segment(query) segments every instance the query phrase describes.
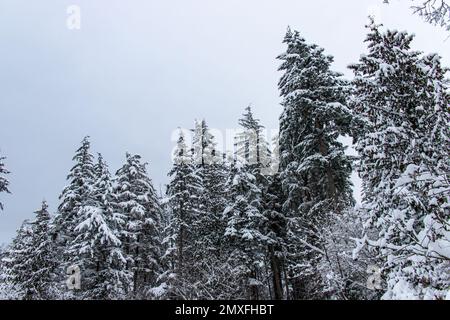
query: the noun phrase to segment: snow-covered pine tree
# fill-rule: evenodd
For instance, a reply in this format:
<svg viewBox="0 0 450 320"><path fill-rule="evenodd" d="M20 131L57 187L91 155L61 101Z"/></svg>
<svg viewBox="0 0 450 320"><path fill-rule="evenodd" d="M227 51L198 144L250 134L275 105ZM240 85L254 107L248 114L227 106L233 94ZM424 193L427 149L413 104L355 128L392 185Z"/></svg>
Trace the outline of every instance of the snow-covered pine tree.
<svg viewBox="0 0 450 320"><path fill-rule="evenodd" d="M215 299L220 298L224 299L231 298L234 292L229 278L227 283L223 283L224 277L229 269L227 262L227 244L223 236L225 232L226 222L223 218L223 210L225 209L227 196L225 186L228 173L228 168L225 157L217 149L215 140L204 120L196 123L193 131L192 148L197 174L200 178L202 183L201 195L199 201L199 217L194 223L192 227L196 249L194 258L196 262L195 267L197 277L195 283L197 287L196 294L198 299Z"/></svg>
<svg viewBox="0 0 450 320"><path fill-rule="evenodd" d="M288 217L288 238L285 243L289 245L289 276L292 288L292 298L317 298L322 296L321 279L317 275L315 266L322 255L319 249L321 242L317 227L323 225L329 212L337 213L353 203L350 176L352 171L350 158L345 155L345 147L338 140L338 136L348 134L351 118L351 112L345 105L346 82L341 79L341 74L331 71L330 68L333 58L324 54L324 50L316 45L310 45L295 31L288 29L284 41L287 45L287 51L278 57L282 62L279 70L284 72L279 82L279 87L283 100L282 105L284 109L280 119L280 167L282 187L284 196L283 210Z"/></svg>
<svg viewBox="0 0 450 320"><path fill-rule="evenodd" d="M245 110L245 112L239 120L239 124L242 130L238 132L235 138L236 153L238 157L242 159L249 168L255 169L259 172L261 169L270 165L270 160L271 154L268 143L264 136L262 131L265 127L260 124L260 121L254 117L251 106L248 106Z"/></svg>
<svg viewBox="0 0 450 320"><path fill-rule="evenodd" d="M119 212L124 216L124 223L121 229L121 241L127 263L126 267L128 271L132 272L133 279L129 296L136 298L146 298L150 288L156 285L157 280L162 271L160 263L161 253L161 211L159 201L151 180L147 175L146 164L142 163L140 155L133 155L126 153L126 163L116 172L116 183L115 192L118 202Z"/></svg>
<svg viewBox="0 0 450 320"><path fill-rule="evenodd" d="M240 167L240 174L247 174L254 177L257 180L253 182L259 191L258 196L259 207L258 208L259 212L263 215L258 224L258 230L264 238L264 244L259 247L260 251L254 254L264 258L264 268L259 267L255 278L258 278L261 285L255 296L262 298L274 297L279 300L283 297L282 280L281 272L282 270L282 247L280 244L281 224L285 226L284 220L280 218L280 206L274 203L279 201L278 195L280 187L277 183L276 175L272 167L275 163L267 141L263 133L263 127L258 119L255 118L249 105L239 122L241 130L235 137L236 158L244 162ZM237 172L234 166L233 167L231 182ZM230 200L234 202L233 196L236 197L235 193Z"/></svg>
<svg viewBox="0 0 450 320"><path fill-rule="evenodd" d="M192 139L192 145L194 161L197 166L202 167L219 162L221 160L216 153L216 144L214 136L210 132L205 120L200 121L195 120Z"/></svg>
<svg viewBox="0 0 450 320"><path fill-rule="evenodd" d="M93 156L90 152L90 144L89 137L85 137L82 141L80 147L76 150L75 155L72 159L75 163L67 176L68 184L63 190L59 198L60 202L57 212L52 224L52 235L57 245L57 255L60 260L59 264L60 268L59 272L61 276L61 286L62 293L67 293L69 297L73 292L69 292L66 287L67 270L74 258L68 250L76 235L75 229L79 222L78 218L81 214L81 210L86 206L91 199L92 186L95 180L95 173L93 160Z"/></svg>
<svg viewBox="0 0 450 320"><path fill-rule="evenodd" d="M29 262L29 258L34 250L32 246L33 242L33 230L28 220L25 220L17 232L17 234L9 248L6 256L3 260L7 271L7 282L11 284L12 290L14 292L18 299L32 299L34 293L32 285L30 288L28 281L30 276L33 272L33 267Z"/></svg>
<svg viewBox="0 0 450 320"><path fill-rule="evenodd" d="M35 220L31 222L32 231L33 229L31 248L32 252L28 261L31 264L34 271L30 276L27 282L30 288L32 287L33 299L50 299L55 298L57 286L55 285L56 273L55 275L58 265L58 261L55 255L55 244L51 236L51 217L48 211L48 205L46 201L42 201L41 209L35 212L36 216Z"/></svg>
<svg viewBox="0 0 450 320"><path fill-rule="evenodd" d="M413 239L401 254L407 257L407 262L401 268L397 268L397 275L390 274L388 284L388 291L384 298L402 298L398 291L389 289L408 285L414 297L429 299L449 299L450 267L450 160L450 113L449 104L450 100L449 81L445 76L450 69L441 66L440 58L436 53L422 57L418 63L421 74L423 90L422 105L411 111L410 120L414 124L415 138L410 145L408 152L409 158L408 165L401 178L397 181L395 195L401 202L406 200L407 204L401 209L405 216L414 212L405 231L399 223L401 232L410 233L410 239Z"/></svg>
<svg viewBox="0 0 450 320"><path fill-rule="evenodd" d="M116 212L117 207L114 196L111 176L107 165L99 153L97 164L94 166L95 178L88 200L82 206L75 218L74 240L69 243L68 252L71 264L79 266L83 271L82 286L79 297L83 299L107 300L123 298L130 281L130 277L125 268L126 261L121 248L121 242L119 238L119 227L124 222L122 216Z"/></svg>
<svg viewBox="0 0 450 320"><path fill-rule="evenodd" d="M196 122L193 137L193 154L198 176L201 178L203 190L199 209L202 213L194 226L195 232L200 236L196 237L197 247L202 249L198 252L199 257L211 254L213 254L220 258L222 246L222 238L225 228L224 222L222 218L222 214L225 207L225 186L227 175L226 167L222 155L217 151L215 138L210 132L205 120L200 122Z"/></svg>
<svg viewBox="0 0 450 320"><path fill-rule="evenodd" d="M9 172L5 167L4 163L3 162L6 158L2 156L0 156L0 193L3 192L10 193L9 189L8 188L9 182L6 178L5 175L9 174ZM0 201L0 210L3 210L3 205Z"/></svg>
<svg viewBox="0 0 450 320"><path fill-rule="evenodd" d="M90 144L89 137L85 137L82 142L80 148L76 150L75 156L72 159L75 163L67 176L68 184L63 190L59 198L61 202L60 203L57 214L54 220L54 235L61 246L64 248L65 244L71 242L74 237L75 220L82 206L86 204L90 198L92 187L95 177L95 173L93 160L93 156L90 152Z"/></svg>
<svg viewBox="0 0 450 320"><path fill-rule="evenodd" d="M20 286L25 294L25 299L42 300L55 298L56 291L55 280L55 272L57 268L57 260L55 256L55 246L50 234L50 226L51 218L48 209L47 203L43 201L41 209L35 212L36 216L35 220L28 224L31 229L29 234L30 238L26 245L23 246L23 250L19 255L23 254L23 260L19 259L22 262L20 266L14 265L12 269L13 274L17 271L16 275L18 281L20 278ZM19 274L26 271L27 273Z"/></svg>
<svg viewBox="0 0 450 320"><path fill-rule="evenodd" d="M9 245L4 244L0 246L0 300L14 300L19 299L17 292L14 287L9 276L9 271L10 263L9 252L12 244L7 244Z"/></svg>
<svg viewBox="0 0 450 320"><path fill-rule="evenodd" d="M202 181L199 175L194 162L190 147L187 146L183 132L180 131L179 138L177 142L177 146L174 151L173 160L174 163L169 175L171 179L167 187L167 192L168 206L170 213L170 219L169 224L165 231L166 236L162 244L168 246L163 258L168 267L165 273L164 280L168 286L167 298L178 298L187 299L196 297L192 286L195 282L196 273L193 268L197 262L194 257L196 255L194 226L195 222L201 215L200 207L201 209L200 201L202 194Z"/></svg>
<svg viewBox="0 0 450 320"><path fill-rule="evenodd" d="M387 281L384 299L441 299L448 295L448 272L450 255L447 249L450 243L448 227L449 223L449 139L448 82L444 77L446 70L440 66L439 56L435 55L420 58L420 53L411 50L410 45L414 37L404 32L391 31L381 32L380 26L371 21L367 38L369 53L361 57L359 63L349 66L355 72L353 109L361 116L361 124L355 138L360 156L359 173L363 181L363 202L366 215L365 229L366 235L359 241L355 254L367 244L378 252L382 262L381 269ZM375 231L375 236L367 234Z"/></svg>
<svg viewBox="0 0 450 320"><path fill-rule="evenodd" d="M246 169L244 165L237 160L232 169L232 173L228 182L230 191L229 206L223 211L226 218L227 225L224 236L229 246L230 263L235 271L235 276L240 280L239 287L241 291L238 297L256 300L263 298L261 290L265 283L262 280L263 269L265 261L266 237L262 232L265 221L262 211L262 195L255 176Z"/></svg>

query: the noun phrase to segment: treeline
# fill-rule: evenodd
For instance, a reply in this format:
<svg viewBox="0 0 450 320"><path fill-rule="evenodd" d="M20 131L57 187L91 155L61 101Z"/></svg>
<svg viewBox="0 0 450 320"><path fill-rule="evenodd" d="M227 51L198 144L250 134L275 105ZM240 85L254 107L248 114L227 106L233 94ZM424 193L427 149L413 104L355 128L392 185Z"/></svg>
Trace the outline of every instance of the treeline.
<svg viewBox="0 0 450 320"><path fill-rule="evenodd" d="M385 31L373 22L368 27L367 44L368 52L349 68L354 72L354 80L348 81L331 69L333 58L316 45L307 43L297 31L288 30L284 40L288 50L278 57L282 74L279 85L283 108L277 149L272 150L263 133L263 127L248 107L239 122L242 130L236 137L234 154L228 158L217 149L215 139L204 121L196 122L191 140L180 133L165 195L161 197L156 193L140 155L127 154L125 163L113 177L100 154L95 161L87 137L73 157L74 165L68 176L68 185L60 194L60 204L55 215L50 215L45 202L33 221L25 221L13 242L2 254L2 290L5 297L23 299L411 299L449 299L450 269L450 182L449 131L450 118L447 68L443 67L437 54L424 55L411 49L412 36L405 32ZM363 184L362 206L355 206L350 175L355 168L358 172ZM67 290L67 268L75 265L81 269L81 290ZM346 148L340 140L343 135L353 137L358 157L346 155ZM0 160L0 174L6 173Z"/></svg>

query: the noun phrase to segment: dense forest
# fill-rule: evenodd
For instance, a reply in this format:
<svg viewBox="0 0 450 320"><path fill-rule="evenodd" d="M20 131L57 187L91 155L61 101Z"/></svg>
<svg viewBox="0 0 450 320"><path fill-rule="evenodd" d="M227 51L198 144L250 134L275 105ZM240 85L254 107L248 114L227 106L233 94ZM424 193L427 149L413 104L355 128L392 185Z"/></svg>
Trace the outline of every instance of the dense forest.
<svg viewBox="0 0 450 320"><path fill-rule="evenodd" d="M450 299L450 136L449 81L438 54L426 54L410 49L414 37L406 32L388 30L372 21L367 27L366 53L349 66L355 76L351 80L332 70L333 58L317 45L309 43L296 31L288 29L284 39L286 51L278 56L281 76L278 85L283 107L276 147L263 134L264 127L249 106L237 122L241 129L235 140L234 153L222 154L205 120L195 122L191 137L180 131L165 194L156 193L142 156L127 153L123 166L113 174L100 153L94 158L89 137L84 138L75 153L66 186L61 192L56 212L50 213L44 201L31 220L24 221L12 243L0 251L0 297L10 299L289 299ZM356 170L362 181L362 204L355 203L350 175ZM0 193L9 191L7 159L0 156ZM358 156L349 156L340 137L352 137ZM79 283L70 282L79 271Z"/></svg>

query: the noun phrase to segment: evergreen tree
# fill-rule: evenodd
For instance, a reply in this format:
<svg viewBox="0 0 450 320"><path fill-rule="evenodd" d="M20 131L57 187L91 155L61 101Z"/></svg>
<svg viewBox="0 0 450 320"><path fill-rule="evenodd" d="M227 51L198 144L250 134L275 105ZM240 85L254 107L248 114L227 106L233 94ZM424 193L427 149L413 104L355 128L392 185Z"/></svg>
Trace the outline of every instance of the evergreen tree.
<svg viewBox="0 0 450 320"><path fill-rule="evenodd" d="M9 258L10 254L11 244L7 245L5 244L0 246L0 299L3 300L9 300L7 299L13 300L20 299L14 286L11 281L10 274L9 270L11 265L11 259Z"/></svg>
<svg viewBox="0 0 450 320"><path fill-rule="evenodd" d="M28 287L33 299L49 299L54 298L56 293L55 280L55 272L57 269L57 260L54 254L55 252L55 245L51 237L50 231L51 227L51 217L48 211L48 206L45 200L43 201L41 209L35 212L36 216L35 220L31 222L32 231L33 230L30 255L28 261L33 271L29 276L28 281L23 285Z"/></svg>
<svg viewBox="0 0 450 320"><path fill-rule="evenodd" d="M112 179L107 165L99 154L98 161L94 168L95 180L92 186L88 201L83 205L74 221L76 225L74 230L75 236L68 249L71 263L78 266L83 270L82 286L80 297L84 299L112 299L123 298L129 281L129 276L125 269L126 261L121 249L121 242L119 238L119 227L123 222L122 217L117 213L113 191Z"/></svg>
<svg viewBox="0 0 450 320"><path fill-rule="evenodd" d="M193 267L196 277L191 281L195 286L196 299L215 299L219 297L224 299L232 297L235 291L231 284L221 282L226 276L230 266L227 262L228 245L223 236L225 232L226 222L223 218L223 212L226 206L227 197L226 184L228 173L228 167L224 155L218 152L214 136L210 132L204 120L200 122L196 122L193 137L192 151L196 167L196 174L201 180L201 189L198 207L198 219L193 223L192 228L194 243L193 247L196 248L194 255L195 264Z"/></svg>
<svg viewBox="0 0 450 320"><path fill-rule="evenodd" d="M229 206L225 209L224 213L227 222L227 226L224 235L230 246L230 263L234 268L237 278L240 279L241 297L256 300L261 298L261 288L264 284L261 280L262 269L265 261L265 250L267 237L262 232L263 226L265 221L262 212L262 201L261 192L254 175L248 172L242 164L237 161L233 168L229 185L231 197Z"/></svg>
<svg viewBox="0 0 450 320"><path fill-rule="evenodd" d="M10 247L7 254L7 258L4 258L7 272L7 280L12 286L14 291L19 299L32 299L34 293L33 286L28 281L33 272L33 266L29 262L29 258L34 250L32 246L33 240L33 230L28 220L25 220L17 232L17 234Z"/></svg>
<svg viewBox="0 0 450 320"><path fill-rule="evenodd" d="M244 110L246 111L243 115L241 119L239 119L239 124L242 129L236 136L235 143L237 149L236 152L238 157L245 161L245 165L250 165L252 169L257 168L259 172L270 164L271 153L267 142L262 133L264 126L261 125L259 120L255 118L250 105Z"/></svg>
<svg viewBox="0 0 450 320"><path fill-rule="evenodd" d="M141 163L141 156L126 154L126 163L116 172L117 180L117 184L115 191L120 212L124 217L124 223L121 229L121 241L127 263L127 270L131 272L133 277L132 290L131 294L135 297L147 297L147 290L156 285L157 280L162 271L160 263L161 250L161 210L158 198L151 180L147 175L146 164Z"/></svg>
<svg viewBox="0 0 450 320"><path fill-rule="evenodd" d="M345 155L345 147L338 140L338 136L349 134L349 126L351 119L351 112L345 105L346 82L341 79L341 74L329 70L333 58L324 54L322 49L315 45L307 44L297 31L288 30L284 42L288 47L286 52L278 57L282 62L279 70L285 72L278 83L283 100L282 105L284 109L280 119L280 167L282 187L284 196L283 210L288 219L288 249L290 262L288 271L292 288L292 298L314 298L321 297L321 278L316 276L316 265L321 255L321 250L317 250L321 245L318 235L318 226L325 224L328 211L338 213L353 203L350 178L351 172L351 159Z"/></svg>
<svg viewBox="0 0 450 320"><path fill-rule="evenodd" d="M353 107L361 119L359 129L356 133L357 149L360 154L359 173L363 181L365 224L366 235L358 244L357 252L367 243L377 251L382 262L382 270L387 280L385 299L435 299L444 298L448 284L448 263L449 255L444 248L449 246L448 223L450 217L448 209L449 195L449 138L448 83L444 77L447 70L441 67L438 55L432 55L421 58L419 53L411 50L410 45L413 37L405 32L389 31L381 32L379 26L372 22L368 27L369 31L367 38L369 53L361 57L360 62L351 66L355 74ZM374 236L368 233L372 230L376 231Z"/></svg>
<svg viewBox="0 0 450 320"><path fill-rule="evenodd" d="M7 253L6 262L6 267L7 281L12 285L18 299L37 300L41 300L54 299L58 297L56 281L57 259L55 255L55 245L51 237L50 230L51 218L48 209L47 203L43 200L41 209L35 212L36 216L35 220L31 221L25 221L19 231L10 249Z"/></svg>
<svg viewBox="0 0 450 320"><path fill-rule="evenodd" d="M169 224L165 231L166 236L164 243L168 247L164 256L164 260L169 264L166 274L166 281L171 284L169 297L174 298L188 298L193 296L192 288L190 284L195 282L193 278L195 274L192 267L197 263L194 258L196 252L193 226L201 214L200 207L200 200L202 192L202 181L196 169L190 148L187 147L183 133L180 130L180 135L177 143L177 147L174 152L174 162L173 167L169 174L171 180L167 188L168 207L170 208L170 219Z"/></svg>
<svg viewBox="0 0 450 320"><path fill-rule="evenodd" d="M3 192L10 193L9 189L8 188L9 182L6 178L5 175L9 174L9 172L10 171L6 170L3 160L5 160L5 157L0 156L0 193ZM3 210L3 205L0 201L0 210Z"/></svg>
<svg viewBox="0 0 450 320"><path fill-rule="evenodd" d="M95 179L95 173L93 160L93 156L90 152L90 144L89 137L85 137L82 142L80 147L76 152L72 160L76 163L70 171L67 179L69 183L63 190L59 198L61 202L58 208L58 212L54 222L54 228L55 235L62 246L71 242L74 238L74 234L75 222L80 210L90 199L93 183Z"/></svg>
<svg viewBox="0 0 450 320"><path fill-rule="evenodd" d="M263 299L270 297L274 297L279 300L283 297L282 280L282 255L281 236L282 230L285 226L285 222L280 217L280 206L274 202L278 202L279 185L275 177L277 170L275 166L276 159L272 159L272 153L262 131L264 127L261 125L259 120L254 117L250 105L240 120L239 118L239 123L242 129L235 138L236 155L239 160L243 161L244 165L239 167L240 175L255 178L254 185L260 192L253 193L254 199L259 204L257 209L261 215L258 220L258 231L264 240L258 247L258 252L253 252L254 256L258 256L260 262L254 277L259 279L260 286L257 291L254 291L253 298L257 297ZM234 193L231 198L232 203L234 202L233 197L237 197L237 193ZM235 169L233 175L237 173Z"/></svg>
<svg viewBox="0 0 450 320"><path fill-rule="evenodd" d="M196 164L197 174L201 179L202 183L202 196L200 200L200 205L198 209L202 212L195 223L194 228L197 235L196 239L198 251L198 258L209 254L213 254L220 258L222 251L222 237L225 227L222 215L226 205L225 186L227 175L226 167L222 156L216 148L216 144L214 136L210 132L204 120L200 123L196 122L193 138L193 152L194 160Z"/></svg>
<svg viewBox="0 0 450 320"><path fill-rule="evenodd" d="M77 258L69 249L77 234L76 228L84 211L89 209L87 207L91 201L92 186L95 180L95 172L94 168L93 157L90 151L90 144L89 137L85 137L82 142L80 148L78 148L73 159L75 164L70 171L67 179L69 183L63 190L59 198L61 201L52 225L52 231L53 237L57 244L57 250L60 261L60 271L61 277L62 293L67 293L69 297L72 292L67 292L65 281L67 277L67 269Z"/></svg>

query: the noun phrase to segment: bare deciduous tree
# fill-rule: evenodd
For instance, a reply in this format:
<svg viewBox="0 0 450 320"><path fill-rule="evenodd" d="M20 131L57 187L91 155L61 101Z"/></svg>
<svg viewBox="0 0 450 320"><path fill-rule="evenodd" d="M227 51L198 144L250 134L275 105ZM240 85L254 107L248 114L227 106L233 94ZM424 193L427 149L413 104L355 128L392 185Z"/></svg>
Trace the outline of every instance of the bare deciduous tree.
<svg viewBox="0 0 450 320"><path fill-rule="evenodd" d="M450 32L450 5L447 0L411 0L415 3L411 7L415 13L420 15L429 23L443 27ZM384 3L389 3L389 0L384 0Z"/></svg>

